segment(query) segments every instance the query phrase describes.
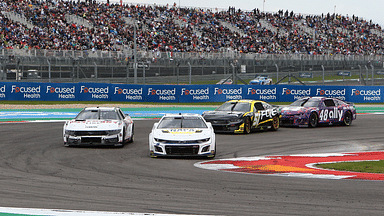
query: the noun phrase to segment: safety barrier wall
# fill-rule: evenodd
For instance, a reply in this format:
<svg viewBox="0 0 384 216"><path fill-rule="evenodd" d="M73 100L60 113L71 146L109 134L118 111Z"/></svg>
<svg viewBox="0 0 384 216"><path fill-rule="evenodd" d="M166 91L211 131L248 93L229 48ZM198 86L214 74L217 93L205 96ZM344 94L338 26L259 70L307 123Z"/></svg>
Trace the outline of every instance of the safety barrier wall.
<svg viewBox="0 0 384 216"><path fill-rule="evenodd" d="M141 85L119 84L93 83L51 83L19 82L0 82L0 100L37 101L105 101L128 102L152 102L156 103L171 102L175 103L180 102L186 103L207 102L222 102L233 99L251 99L262 100L270 102L292 102L302 97L311 96L322 96L338 98L347 101L357 103L383 103L382 90L384 93L384 86L319 86L285 85Z"/></svg>

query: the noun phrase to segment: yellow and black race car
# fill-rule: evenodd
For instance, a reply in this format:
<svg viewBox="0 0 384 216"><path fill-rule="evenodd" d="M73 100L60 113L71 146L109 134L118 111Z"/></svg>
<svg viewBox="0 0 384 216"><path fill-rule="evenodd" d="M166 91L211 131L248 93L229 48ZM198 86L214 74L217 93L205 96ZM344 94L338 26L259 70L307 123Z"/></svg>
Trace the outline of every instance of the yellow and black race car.
<svg viewBox="0 0 384 216"><path fill-rule="evenodd" d="M213 111L206 111L202 115L206 121L211 123L216 133L217 132L222 132L243 133L247 134L254 130L267 130L267 129L275 131L279 129L280 115L280 111L278 106L272 105L266 102L258 100L231 100L226 102L219 107Z"/></svg>

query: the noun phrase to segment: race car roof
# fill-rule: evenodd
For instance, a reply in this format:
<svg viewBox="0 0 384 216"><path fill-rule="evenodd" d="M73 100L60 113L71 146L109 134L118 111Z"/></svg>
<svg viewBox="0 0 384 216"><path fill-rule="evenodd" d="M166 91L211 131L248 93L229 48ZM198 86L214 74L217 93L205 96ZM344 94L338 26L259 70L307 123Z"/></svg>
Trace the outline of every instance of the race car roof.
<svg viewBox="0 0 384 216"><path fill-rule="evenodd" d="M86 110L102 110L109 111L113 111L117 108L115 107L87 107L83 109Z"/></svg>
<svg viewBox="0 0 384 216"><path fill-rule="evenodd" d="M186 116L190 116L201 117L201 116L200 114L186 113L181 113L177 114L165 114L164 117L178 117L183 116L181 117Z"/></svg>
<svg viewBox="0 0 384 216"><path fill-rule="evenodd" d="M262 102L267 103L265 101L257 100L245 99L241 99L243 100L230 100L226 102L242 102L247 103L258 102Z"/></svg>

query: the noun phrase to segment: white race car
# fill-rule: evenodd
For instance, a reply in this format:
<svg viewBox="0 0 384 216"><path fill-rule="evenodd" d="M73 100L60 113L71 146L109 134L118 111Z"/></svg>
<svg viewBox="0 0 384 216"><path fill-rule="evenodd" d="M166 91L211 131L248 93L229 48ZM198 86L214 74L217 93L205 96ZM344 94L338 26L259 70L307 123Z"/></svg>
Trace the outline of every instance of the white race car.
<svg viewBox="0 0 384 216"><path fill-rule="evenodd" d="M123 113L120 108L110 107L88 107L90 108L85 108L72 120L66 121L63 128L63 137L65 146L77 146L82 145L97 146L101 145L114 146L122 146L127 142L133 142L134 138L134 124L130 116Z"/></svg>
<svg viewBox="0 0 384 216"><path fill-rule="evenodd" d="M151 157L166 156L196 156L215 157L216 151L216 147L215 134L212 125L204 120L200 114L166 114L161 118L159 122L155 123L149 136L149 148Z"/></svg>

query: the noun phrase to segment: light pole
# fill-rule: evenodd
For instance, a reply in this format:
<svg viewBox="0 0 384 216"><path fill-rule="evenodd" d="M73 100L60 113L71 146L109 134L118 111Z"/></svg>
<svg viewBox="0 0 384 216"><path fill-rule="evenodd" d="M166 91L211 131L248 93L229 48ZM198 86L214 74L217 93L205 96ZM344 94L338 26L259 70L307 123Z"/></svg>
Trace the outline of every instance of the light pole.
<svg viewBox="0 0 384 216"><path fill-rule="evenodd" d="M265 0L263 0L263 13L264 11Z"/></svg>
<svg viewBox="0 0 384 216"><path fill-rule="evenodd" d="M336 5L334 5L334 17L335 15L334 19L336 19L336 15L335 11L336 9Z"/></svg>

